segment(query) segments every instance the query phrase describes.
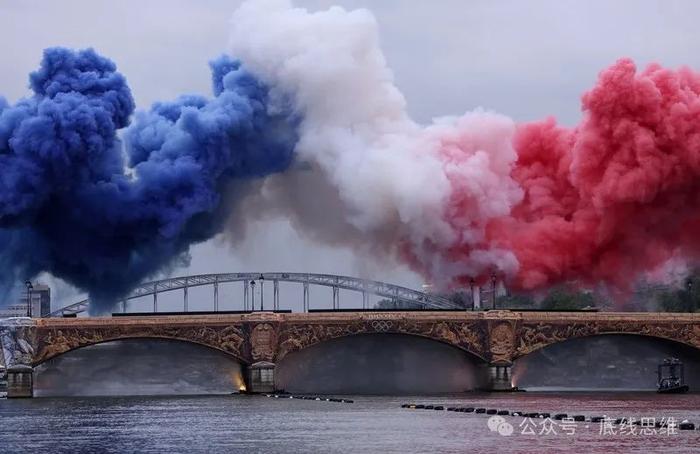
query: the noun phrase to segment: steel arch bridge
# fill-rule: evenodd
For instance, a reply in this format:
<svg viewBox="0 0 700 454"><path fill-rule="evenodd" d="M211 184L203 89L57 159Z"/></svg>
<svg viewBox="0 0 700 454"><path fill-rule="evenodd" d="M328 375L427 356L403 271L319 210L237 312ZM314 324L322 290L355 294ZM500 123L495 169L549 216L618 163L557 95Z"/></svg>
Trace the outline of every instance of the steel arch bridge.
<svg viewBox="0 0 700 454"><path fill-rule="evenodd" d="M279 310L279 282L301 283L303 290L303 308L306 313L309 308L309 285L329 287L333 290L333 309L339 309L340 301L339 289L343 289L362 293L363 299L362 307L367 310L370 294L390 299L395 302L408 303L427 309L464 309L445 297L382 282L345 276L326 274L273 272L271 273L226 273L183 276L148 282L141 284L122 300L122 307L125 312L126 301L152 295L153 299L153 312L157 312L158 297L160 293L178 290L183 290L183 304L184 312L188 312L188 288L213 285L214 310L218 312L218 285L224 283L241 282L243 294L243 311L255 309L254 291L256 284L263 288L265 282L271 282L273 286L273 310ZM86 299L51 312L47 317L73 316L88 310L90 301ZM260 306L263 307L263 292L261 292Z"/></svg>

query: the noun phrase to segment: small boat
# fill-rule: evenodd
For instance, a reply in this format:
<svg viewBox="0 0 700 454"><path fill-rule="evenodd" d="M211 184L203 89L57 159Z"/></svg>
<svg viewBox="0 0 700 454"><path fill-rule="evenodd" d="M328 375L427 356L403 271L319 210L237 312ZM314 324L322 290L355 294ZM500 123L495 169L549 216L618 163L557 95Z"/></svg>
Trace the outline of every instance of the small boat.
<svg viewBox="0 0 700 454"><path fill-rule="evenodd" d="M673 394L681 394L689 392L689 387L686 383L682 385L673 385L664 387L660 386L657 391L658 393Z"/></svg>
<svg viewBox="0 0 700 454"><path fill-rule="evenodd" d="M682 362L676 358L667 358L659 365L657 370L658 376L657 393L677 394L681 394L689 391L689 386L684 383L684 366Z"/></svg>

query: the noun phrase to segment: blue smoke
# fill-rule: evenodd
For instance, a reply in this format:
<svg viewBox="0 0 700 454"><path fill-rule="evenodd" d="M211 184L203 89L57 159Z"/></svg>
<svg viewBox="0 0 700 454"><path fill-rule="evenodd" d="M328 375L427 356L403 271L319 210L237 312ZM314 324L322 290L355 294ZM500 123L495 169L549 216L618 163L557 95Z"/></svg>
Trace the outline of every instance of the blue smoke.
<svg viewBox="0 0 700 454"><path fill-rule="evenodd" d="M206 240L222 230L235 194L230 183L284 171L292 163L297 122L289 113L269 113L267 88L237 62L224 56L211 63L214 98L186 95L173 101L154 104L150 111L137 113L129 127L135 104L125 78L117 71L114 63L90 49L78 51L61 48L46 49L39 69L29 76L34 95L11 106L0 97L0 285L5 288L45 270L87 291L99 310L105 310L138 283L184 255L191 244Z"/></svg>

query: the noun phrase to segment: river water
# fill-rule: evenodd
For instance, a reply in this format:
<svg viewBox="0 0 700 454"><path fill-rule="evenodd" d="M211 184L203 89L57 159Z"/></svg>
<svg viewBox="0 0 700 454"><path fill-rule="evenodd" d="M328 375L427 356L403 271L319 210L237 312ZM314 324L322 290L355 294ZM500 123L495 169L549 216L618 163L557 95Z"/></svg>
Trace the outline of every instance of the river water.
<svg viewBox="0 0 700 454"><path fill-rule="evenodd" d="M340 403L260 396L197 396L46 398L19 400L0 399L0 453L292 453L388 453L537 452L550 453L583 451L587 454L621 452L700 453L700 431L673 431L669 434L649 429L643 435L639 427L617 426L601 435L601 423L581 422L572 427L558 424L549 425L547 435L544 420L506 416L504 421L513 427L513 435L505 436L489 429L488 416L448 411L402 409L401 403L415 403L496 408L514 411L580 414L588 416L676 418L700 422L700 395L665 396L649 393L526 393L509 394L465 394L449 396L397 397L349 396L355 403Z"/></svg>

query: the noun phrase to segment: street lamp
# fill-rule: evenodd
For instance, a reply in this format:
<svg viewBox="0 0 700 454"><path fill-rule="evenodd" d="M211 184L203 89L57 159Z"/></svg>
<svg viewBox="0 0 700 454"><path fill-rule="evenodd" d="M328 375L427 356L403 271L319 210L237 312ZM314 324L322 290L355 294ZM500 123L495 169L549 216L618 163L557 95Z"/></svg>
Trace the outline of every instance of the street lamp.
<svg viewBox="0 0 700 454"><path fill-rule="evenodd" d="M471 278L470 281L471 301L471 310L474 311L475 309L474 292L474 288L475 282L473 278Z"/></svg>
<svg viewBox="0 0 700 454"><path fill-rule="evenodd" d="M495 273L493 273L491 277L492 279L492 309L496 310L496 283L497 279Z"/></svg>
<svg viewBox="0 0 700 454"><path fill-rule="evenodd" d="M253 279L251 282L250 280L251 292L251 312L254 312L255 308L254 307L254 301L255 291L254 293L255 287L255 282Z"/></svg>
<svg viewBox="0 0 700 454"><path fill-rule="evenodd" d="M27 316L31 318L32 316L32 306L31 295L33 288L33 287L32 283L28 280L24 282L27 290Z"/></svg>
<svg viewBox="0 0 700 454"><path fill-rule="evenodd" d="M260 278L260 292L261 290L260 306L261 312L264 311L264 277L261 273L259 280Z"/></svg>

